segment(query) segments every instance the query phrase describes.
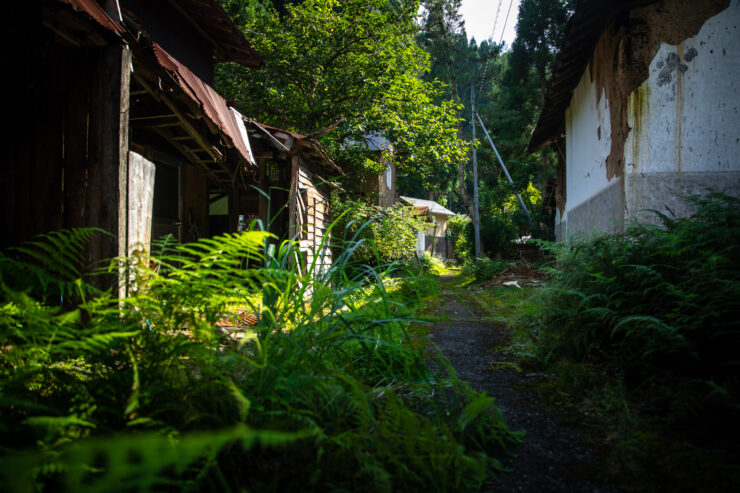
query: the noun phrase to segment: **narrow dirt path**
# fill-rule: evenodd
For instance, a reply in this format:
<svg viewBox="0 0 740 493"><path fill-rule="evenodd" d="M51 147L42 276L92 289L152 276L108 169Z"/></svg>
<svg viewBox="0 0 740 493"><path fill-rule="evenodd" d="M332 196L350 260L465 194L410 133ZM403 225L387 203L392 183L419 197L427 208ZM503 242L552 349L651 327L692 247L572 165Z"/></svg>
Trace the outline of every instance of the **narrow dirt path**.
<svg viewBox="0 0 740 493"><path fill-rule="evenodd" d="M589 424L573 413L546 405L544 397L531 389L542 376L519 372L510 367L491 369L498 363L510 361L502 352L493 349L507 344L509 333L507 327L482 321L475 308L464 302L451 278L443 276L440 311L443 319L433 329L430 338L450 361L460 378L470 383L475 390L484 391L494 398L512 430L527 430L523 443L515 448L516 457L510 465L512 472L495 479L484 488L488 491L515 492L574 492L604 493L621 491L605 481L597 466L602 458L594 440L589 438Z"/></svg>

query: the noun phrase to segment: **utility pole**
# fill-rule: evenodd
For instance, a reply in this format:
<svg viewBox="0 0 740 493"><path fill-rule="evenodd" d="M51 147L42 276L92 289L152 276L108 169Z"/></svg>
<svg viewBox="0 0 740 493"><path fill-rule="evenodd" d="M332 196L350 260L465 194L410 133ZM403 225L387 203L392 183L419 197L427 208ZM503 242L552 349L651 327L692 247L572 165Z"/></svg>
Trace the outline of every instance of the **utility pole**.
<svg viewBox="0 0 740 493"><path fill-rule="evenodd" d="M473 147L472 151L473 161L472 165L473 169L473 181L474 215L473 219L474 235L474 243L475 257L481 257L479 213L478 177L477 168L477 152L475 144L476 140L476 125L475 118L476 114L475 107L475 98L473 85L471 83L471 113L472 135Z"/></svg>

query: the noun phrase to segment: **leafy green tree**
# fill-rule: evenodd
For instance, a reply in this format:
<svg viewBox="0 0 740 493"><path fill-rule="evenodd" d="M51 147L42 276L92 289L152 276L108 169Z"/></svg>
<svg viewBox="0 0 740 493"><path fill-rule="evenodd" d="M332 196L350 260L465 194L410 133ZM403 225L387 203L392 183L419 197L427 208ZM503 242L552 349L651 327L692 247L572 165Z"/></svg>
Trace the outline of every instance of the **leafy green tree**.
<svg viewBox="0 0 740 493"><path fill-rule="evenodd" d="M520 5L516 37L509 55L506 69L502 74L497 98L492 98L491 119L493 129L501 148L502 153L512 165L512 173L519 189L527 186L527 181L538 180L542 193L546 190L546 182L554 176L553 164L555 159L552 151L547 149L530 156L526 151L530 136L544 104L547 82L554 66L563 37L566 24L573 10L574 0L523 0ZM545 196L542 203L548 202Z"/></svg>
<svg viewBox="0 0 740 493"><path fill-rule="evenodd" d="M381 0L307 0L298 5L285 3L285 14L273 10L265 14L255 8L252 18L239 18L250 40L266 62L262 70L249 70L230 64L219 66L217 74L217 87L221 93L235 101L238 108L245 114L264 122L306 134L316 133L336 125L336 131L323 133L319 138L330 154L349 172L379 173L385 165L371 158L358 143L369 134L380 134L390 140L395 150L393 158L404 173L411 174L432 185L440 171L455 165L465 154L465 144L457 138L457 117L454 103L443 99L443 87L439 82L421 80L429 68L429 57L414 43L415 23L418 2Z"/></svg>

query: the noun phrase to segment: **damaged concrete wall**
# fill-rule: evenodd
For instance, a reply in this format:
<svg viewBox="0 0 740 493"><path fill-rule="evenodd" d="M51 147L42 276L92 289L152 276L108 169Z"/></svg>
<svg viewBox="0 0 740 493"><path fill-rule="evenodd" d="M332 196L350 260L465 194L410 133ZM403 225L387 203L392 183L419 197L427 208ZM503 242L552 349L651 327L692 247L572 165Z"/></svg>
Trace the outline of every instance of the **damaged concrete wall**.
<svg viewBox="0 0 740 493"><path fill-rule="evenodd" d="M690 37L676 44L662 43L650 65L648 79L630 95L628 107L628 124L632 129L624 145L626 218L650 218L644 209L654 209L670 215L684 216L691 213L681 196L708 188L736 195L740 192L740 1L733 0L730 7L706 21L696 36Z"/></svg>
<svg viewBox="0 0 740 493"><path fill-rule="evenodd" d="M643 209L656 209L668 214L683 215L690 213L681 197L688 192L699 192L708 187L738 195L740 188L740 0L697 2L665 0L649 6L627 12L608 26L595 48L591 62L573 93L570 106L566 112L566 150L567 201L556 225L561 237L578 232L619 230L624 219L649 217Z"/></svg>

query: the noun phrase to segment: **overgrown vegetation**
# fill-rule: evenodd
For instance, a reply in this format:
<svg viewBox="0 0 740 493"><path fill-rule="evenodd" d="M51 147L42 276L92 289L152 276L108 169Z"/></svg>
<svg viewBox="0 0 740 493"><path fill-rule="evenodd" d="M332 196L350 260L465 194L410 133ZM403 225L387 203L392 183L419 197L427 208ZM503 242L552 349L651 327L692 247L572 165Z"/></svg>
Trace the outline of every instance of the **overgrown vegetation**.
<svg viewBox="0 0 740 493"><path fill-rule="evenodd" d="M480 282L486 261L465 265L461 282L470 300L476 302L489 321L506 325L510 330L510 341L495 349L507 355L494 369L536 372L543 377L529 384L542 399L589 422L588 433L608 449L599 473L613 476L616 483L630 490L651 491L735 491L740 483L737 467L740 408L738 379L740 272L739 263L740 199L714 193L689 199L696 211L690 218L674 219L656 213L656 224L629 223L623 233L573 239L567 244L537 243L556 254L557 260L544 269L552 280L540 287L523 285L522 289Z"/></svg>
<svg viewBox="0 0 740 493"><path fill-rule="evenodd" d="M393 262L415 258L416 252L416 238L417 232L427 230L430 224L425 217L415 214L412 208L405 207L399 203L391 207L384 208L353 201L343 201L335 194L332 198L333 213L338 217L338 230L342 231L363 241L356 247L352 260L363 265L387 265ZM338 244L339 248L343 249L344 245Z"/></svg>
<svg viewBox="0 0 740 493"><path fill-rule="evenodd" d="M712 428L720 422L728 424L737 419L740 400L738 373L740 342L740 237L740 200L716 194L703 198L694 196L689 200L698 208L692 217L675 219L659 214L660 225L629 223L624 234L603 235L587 241L575 242L559 256L559 265L543 305L542 359L549 364L568 360L596 365L623 382L630 393L636 393L644 410L668 418L675 423L706 423L711 416Z"/></svg>
<svg viewBox="0 0 740 493"><path fill-rule="evenodd" d="M501 272L506 268L506 263L499 260L493 260L486 257L482 257L478 258L474 258L464 265L461 272L461 276L464 283L479 283L491 279Z"/></svg>
<svg viewBox="0 0 740 493"><path fill-rule="evenodd" d="M109 292L97 292L80 277L80 252L94 231L80 230L51 234L0 257L0 406L2 410L0 474L4 491L131 491L172 488L201 491L347 490L358 491L466 491L477 488L491 472L499 469L513 438L491 398L475 393L453 376L432 372L425 361L422 340L408 326L421 297L436 291L430 279L370 268L355 277L346 268L359 243L349 243L326 272L314 267L301 277L292 266L297 252L289 241L276 248L266 233L253 232L224 236L166 249L152 258L122 259L111 268L127 272L131 294L121 301ZM241 323L254 314L254 327Z"/></svg>
<svg viewBox="0 0 740 493"><path fill-rule="evenodd" d="M473 234L472 221L470 217L462 215L457 215L448 217L447 228L447 236L453 246L454 256L456 261L461 264L467 261L474 254L473 249Z"/></svg>

